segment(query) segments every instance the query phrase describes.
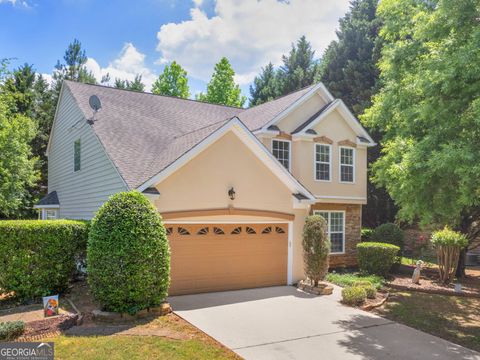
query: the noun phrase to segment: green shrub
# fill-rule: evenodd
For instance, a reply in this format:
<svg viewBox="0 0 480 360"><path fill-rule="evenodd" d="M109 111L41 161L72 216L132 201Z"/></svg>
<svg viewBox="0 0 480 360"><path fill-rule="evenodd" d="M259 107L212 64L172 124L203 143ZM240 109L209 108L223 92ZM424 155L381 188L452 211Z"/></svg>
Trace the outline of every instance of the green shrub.
<svg viewBox="0 0 480 360"><path fill-rule="evenodd" d="M367 293L363 287L347 287L342 290L342 302L348 305L360 305L364 303L367 297Z"/></svg>
<svg viewBox="0 0 480 360"><path fill-rule="evenodd" d="M0 221L0 289L6 293L14 292L15 296L21 301L31 300L43 296L61 292L67 288L72 275L76 268L76 257L85 251L88 234L88 224L82 221L60 220L10 220L8 221Z"/></svg>
<svg viewBox="0 0 480 360"><path fill-rule="evenodd" d="M305 273L309 279L313 281L315 286L318 285L318 282L324 279L328 271L329 265L330 242L327 235L327 225L325 219L322 217L317 215L313 215L306 218L303 230L303 253Z"/></svg>
<svg viewBox="0 0 480 360"><path fill-rule="evenodd" d="M89 235L87 251L87 267L88 279L93 295L102 305L105 310L109 311L134 313L149 307L158 305L166 298L170 280L170 252L165 230L160 215L147 198L138 192L133 191L113 195L107 202L103 204L92 221Z"/></svg>
<svg viewBox="0 0 480 360"><path fill-rule="evenodd" d="M353 284L353 287L361 287L366 291L367 297L367 298L371 299L375 299L377 293L377 289L375 288L373 284L367 281L358 281Z"/></svg>
<svg viewBox="0 0 480 360"><path fill-rule="evenodd" d="M386 223L379 226L372 231L369 241L373 242L377 242L386 243L398 246L402 252L404 245L404 234L402 230L395 224L391 223Z"/></svg>
<svg viewBox="0 0 480 360"><path fill-rule="evenodd" d="M363 242L370 241L371 234L372 234L374 230L370 228L362 228L361 231L361 241Z"/></svg>
<svg viewBox="0 0 480 360"><path fill-rule="evenodd" d="M447 226L443 230L437 231L432 234L431 242L436 248L438 263L438 268L441 281L445 284L449 284L454 278L456 271L461 250L468 245L468 239L462 234L449 229Z"/></svg>
<svg viewBox="0 0 480 360"><path fill-rule="evenodd" d="M23 334L25 329L25 323L22 321L11 321L9 322L0 322L0 341L8 341L13 340Z"/></svg>
<svg viewBox="0 0 480 360"><path fill-rule="evenodd" d="M370 274L374 274L382 276L387 276L394 263L400 247L391 244L372 242L364 242L357 244L358 263L361 271Z"/></svg>

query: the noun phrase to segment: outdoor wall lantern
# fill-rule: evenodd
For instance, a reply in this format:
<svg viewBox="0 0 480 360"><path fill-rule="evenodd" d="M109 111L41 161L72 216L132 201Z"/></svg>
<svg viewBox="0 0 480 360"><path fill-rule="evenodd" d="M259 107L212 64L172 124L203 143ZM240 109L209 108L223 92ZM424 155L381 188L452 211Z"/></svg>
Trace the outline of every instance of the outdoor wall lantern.
<svg viewBox="0 0 480 360"><path fill-rule="evenodd" d="M235 199L235 195L236 195L235 191L233 187L231 187L228 192L228 195L231 200L234 200Z"/></svg>

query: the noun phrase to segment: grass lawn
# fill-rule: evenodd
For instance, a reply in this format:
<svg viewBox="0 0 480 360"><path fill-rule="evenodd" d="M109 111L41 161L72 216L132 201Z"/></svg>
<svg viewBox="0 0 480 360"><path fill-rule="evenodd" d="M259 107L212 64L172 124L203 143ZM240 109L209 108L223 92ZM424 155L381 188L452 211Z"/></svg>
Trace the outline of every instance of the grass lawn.
<svg viewBox="0 0 480 360"><path fill-rule="evenodd" d="M358 273L327 273L326 280L339 286L344 287L352 285L356 281L368 281L372 283L377 289L381 288L385 280L382 277L374 275L362 275Z"/></svg>
<svg viewBox="0 0 480 360"><path fill-rule="evenodd" d="M385 305L375 311L390 319L431 334L475 350L480 351L480 299L420 293L421 292L397 292L391 292L391 296Z"/></svg>
<svg viewBox="0 0 480 360"><path fill-rule="evenodd" d="M55 344L55 359L82 359L86 360L93 359L97 360L106 359L126 359L130 360L143 359L240 359L236 355L216 344L203 341L199 339L179 340L174 340L161 337L150 336L65 336L61 335L52 339L45 339L41 341L53 341Z"/></svg>
<svg viewBox="0 0 480 360"><path fill-rule="evenodd" d="M421 260L425 263L423 263L423 267L437 267L436 260L434 257L425 258L421 259L416 259L402 256L401 259L401 264L404 265L415 266L417 261L420 260Z"/></svg>

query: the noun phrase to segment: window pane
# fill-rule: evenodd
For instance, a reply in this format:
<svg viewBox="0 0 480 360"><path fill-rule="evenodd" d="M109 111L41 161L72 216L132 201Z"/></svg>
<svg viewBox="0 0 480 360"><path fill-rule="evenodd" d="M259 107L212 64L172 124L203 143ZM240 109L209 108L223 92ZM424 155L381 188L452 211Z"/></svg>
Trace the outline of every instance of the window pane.
<svg viewBox="0 0 480 360"><path fill-rule="evenodd" d="M330 180L330 161L331 157L330 152L330 147L326 145L316 144L315 161L315 180Z"/></svg>
<svg viewBox="0 0 480 360"><path fill-rule="evenodd" d="M345 165L341 165L341 181L344 182L353 182L353 167L351 166Z"/></svg>
<svg viewBox="0 0 480 360"><path fill-rule="evenodd" d="M286 141L273 140L272 145L272 152L275 157L285 168L289 169L289 162L290 142Z"/></svg>
<svg viewBox="0 0 480 360"><path fill-rule="evenodd" d="M317 163L316 166L316 179L319 180L329 180L330 178L330 168L329 164L319 163Z"/></svg>
<svg viewBox="0 0 480 360"><path fill-rule="evenodd" d="M341 148L341 164L352 165L353 165L353 149L349 148Z"/></svg>
<svg viewBox="0 0 480 360"><path fill-rule="evenodd" d="M331 247L331 251L332 253L337 252L343 252L343 233L334 233L330 234Z"/></svg>
<svg viewBox="0 0 480 360"><path fill-rule="evenodd" d="M330 231L333 232L343 232L343 213L339 212L332 212L330 215Z"/></svg>
<svg viewBox="0 0 480 360"><path fill-rule="evenodd" d="M80 170L81 160L81 147L80 140L76 140L74 143L74 171L76 171Z"/></svg>

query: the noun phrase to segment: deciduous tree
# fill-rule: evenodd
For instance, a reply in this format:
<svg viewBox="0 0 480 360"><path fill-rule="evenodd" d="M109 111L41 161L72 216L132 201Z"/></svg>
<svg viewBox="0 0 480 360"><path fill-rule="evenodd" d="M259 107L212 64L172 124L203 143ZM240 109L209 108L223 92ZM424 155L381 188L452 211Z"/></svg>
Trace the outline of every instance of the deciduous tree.
<svg viewBox="0 0 480 360"><path fill-rule="evenodd" d="M246 97L241 95L241 90L238 84L235 83L234 78L235 73L227 58L223 57L215 66L213 75L207 87L207 93L201 93L196 97L199 100L211 103L240 107L245 103Z"/></svg>
<svg viewBox="0 0 480 360"><path fill-rule="evenodd" d="M189 98L190 94L188 82L187 72L177 63L174 60L170 65L166 65L163 72L154 83L152 87L152 93L161 95L165 95L177 97L182 98Z"/></svg>
<svg viewBox="0 0 480 360"><path fill-rule="evenodd" d="M478 180L480 176L480 89L480 8L477 0L382 0L379 5L378 13L384 24L380 32L384 42L380 64L382 88L374 98L373 105L367 110L363 119L368 126L377 128L384 132L382 157L374 164L374 181L380 186L385 187L399 207L399 218L409 221L419 220L423 224L448 224L467 232L471 245L480 232L479 227L480 189Z"/></svg>

